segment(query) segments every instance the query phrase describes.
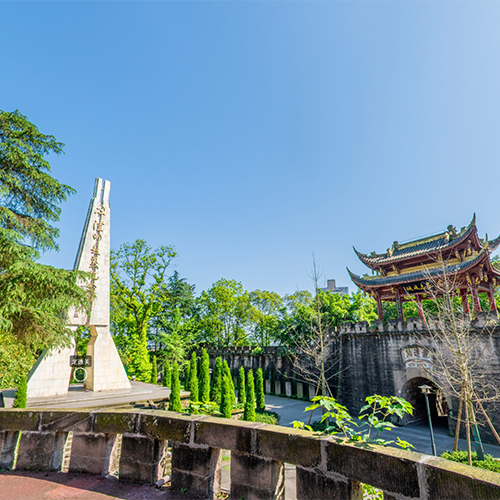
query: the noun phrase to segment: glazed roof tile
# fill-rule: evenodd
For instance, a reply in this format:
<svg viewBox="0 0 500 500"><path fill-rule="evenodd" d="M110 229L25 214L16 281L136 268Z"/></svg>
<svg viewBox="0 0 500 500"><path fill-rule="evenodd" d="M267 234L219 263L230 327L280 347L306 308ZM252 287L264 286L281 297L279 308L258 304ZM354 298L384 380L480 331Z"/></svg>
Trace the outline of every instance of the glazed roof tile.
<svg viewBox="0 0 500 500"><path fill-rule="evenodd" d="M475 213L470 224L454 237L445 236L450 233L445 232L429 237L416 240L397 246L393 251L391 256L388 252L381 254L373 254L371 255L363 254L354 249L361 261L370 266L381 264L385 264L410 257L424 254L432 252L441 251L454 246L470 237L473 232L476 231L475 220ZM495 241L497 247L500 242L500 236Z"/></svg>
<svg viewBox="0 0 500 500"><path fill-rule="evenodd" d="M423 269L419 271L389 276L365 276L361 277L353 273L348 269L349 274L354 283L359 286L368 286L372 287L405 283L428 279L428 278L442 274L442 270L441 266L436 268L428 269ZM451 273L449 274L460 272L469 269L479 262L488 253L486 249L484 249L476 255L462 262L446 266L446 272Z"/></svg>

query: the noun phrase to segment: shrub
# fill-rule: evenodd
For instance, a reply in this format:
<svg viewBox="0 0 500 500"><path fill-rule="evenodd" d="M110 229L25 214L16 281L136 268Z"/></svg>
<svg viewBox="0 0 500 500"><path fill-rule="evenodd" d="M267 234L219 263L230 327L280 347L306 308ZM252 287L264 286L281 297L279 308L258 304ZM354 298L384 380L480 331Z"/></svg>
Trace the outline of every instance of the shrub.
<svg viewBox="0 0 500 500"><path fill-rule="evenodd" d="M178 364L174 361L172 372L172 384L168 409L171 411L182 412L182 406L180 396L180 386Z"/></svg>
<svg viewBox="0 0 500 500"><path fill-rule="evenodd" d="M184 378L184 390L186 391L190 391L190 378L191 380L190 373L190 362L188 361L185 369Z"/></svg>
<svg viewBox="0 0 500 500"><path fill-rule="evenodd" d="M264 390L263 373L261 368L257 369L256 384L256 410L259 412L265 412L265 397Z"/></svg>
<svg viewBox="0 0 500 500"><path fill-rule="evenodd" d="M485 456L485 460L478 460L476 452L472 452L472 466L485 469L496 472L500 472L500 460L495 459L492 455L486 454ZM464 464L468 464L468 452L466 451L459 450L452 452L445 452L440 456L443 458Z"/></svg>
<svg viewBox="0 0 500 500"><path fill-rule="evenodd" d="M275 412L269 411L265 411L261 412L257 411L255 415L255 421L267 424L278 425L279 419L279 415Z"/></svg>
<svg viewBox="0 0 500 500"><path fill-rule="evenodd" d="M153 384L157 384L158 380L157 364L157 360L156 355L153 355L152 367L151 374L151 381L149 381Z"/></svg>
<svg viewBox="0 0 500 500"><path fill-rule="evenodd" d="M27 375L22 375L17 392L16 393L15 400L13 406L15 408L26 408L27 402Z"/></svg>
<svg viewBox="0 0 500 500"><path fill-rule="evenodd" d="M215 363L212 375L211 385L210 392L210 400L214 402L220 403L221 396L222 374L222 361L221 357L217 357Z"/></svg>
<svg viewBox="0 0 500 500"><path fill-rule="evenodd" d="M247 377L246 390L246 399L244 411L243 420L252 422L255 421L256 414L255 413L255 395L254 382L253 371L249 370Z"/></svg>
<svg viewBox="0 0 500 500"><path fill-rule="evenodd" d="M237 401L241 404L245 402L245 371L243 366L241 366L239 370L237 388L238 396Z"/></svg>
<svg viewBox="0 0 500 500"><path fill-rule="evenodd" d="M220 413L223 418L231 418L231 412L232 402L230 382L227 374L224 374L222 382L222 386L220 408Z"/></svg>
<svg viewBox="0 0 500 500"><path fill-rule="evenodd" d="M172 378L171 375L170 362L166 359L164 367L162 385L165 387L170 387Z"/></svg>
<svg viewBox="0 0 500 500"><path fill-rule="evenodd" d="M197 402L199 401L199 389L197 369L197 359L196 352L193 352L191 357L190 366L190 381L189 385L190 395L190 401Z"/></svg>
<svg viewBox="0 0 500 500"><path fill-rule="evenodd" d="M228 377L230 389L231 391L231 404L235 404L236 402L236 398L234 384L232 378L231 372L228 364L226 360L225 360L223 364L223 374Z"/></svg>
<svg viewBox="0 0 500 500"><path fill-rule="evenodd" d="M208 403L210 399L210 385L209 362L209 357L207 351L203 348L200 366L199 383L199 400L203 403Z"/></svg>

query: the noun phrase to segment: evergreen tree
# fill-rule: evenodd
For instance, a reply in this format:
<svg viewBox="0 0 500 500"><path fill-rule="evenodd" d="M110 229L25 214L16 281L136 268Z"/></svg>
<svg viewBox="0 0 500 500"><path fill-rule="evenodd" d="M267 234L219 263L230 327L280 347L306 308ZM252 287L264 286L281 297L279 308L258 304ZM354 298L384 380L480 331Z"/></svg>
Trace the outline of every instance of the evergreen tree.
<svg viewBox="0 0 500 500"><path fill-rule="evenodd" d="M170 387L171 385L171 373L170 364L169 360L165 360L165 364L164 367L162 385L165 387Z"/></svg>
<svg viewBox="0 0 500 500"><path fill-rule="evenodd" d="M152 367L151 376L151 383L156 385L158 381L157 362L157 360L156 355L153 355Z"/></svg>
<svg viewBox="0 0 500 500"><path fill-rule="evenodd" d="M247 375L246 394L246 401L245 403L243 420L247 421L254 422L256 418L255 407L255 393L253 371L249 370Z"/></svg>
<svg viewBox="0 0 500 500"><path fill-rule="evenodd" d="M231 388L227 374L223 375L222 383L221 400L219 409L221 414L223 418L231 418L231 406L232 408Z"/></svg>
<svg viewBox="0 0 500 500"><path fill-rule="evenodd" d="M16 393L15 399L13 407L16 408L26 408L27 402L27 376L23 375L21 378L18 389Z"/></svg>
<svg viewBox="0 0 500 500"><path fill-rule="evenodd" d="M257 369L256 384L256 407L257 411L262 412L265 410L265 397L264 390L263 373L261 368Z"/></svg>
<svg viewBox="0 0 500 500"><path fill-rule="evenodd" d="M182 412L182 406L180 396L180 385L178 364L174 362L172 370L172 384L169 402L168 410L171 411Z"/></svg>
<svg viewBox="0 0 500 500"><path fill-rule="evenodd" d="M196 352L193 352L191 357L190 366L190 401L195 402L199 402L199 388L197 370L197 359Z"/></svg>
<svg viewBox="0 0 500 500"><path fill-rule="evenodd" d="M237 386L238 398L238 403L242 404L245 403L245 371L243 366L241 366L239 370L238 382Z"/></svg>
<svg viewBox="0 0 500 500"><path fill-rule="evenodd" d="M217 403L220 403L221 394L222 376L222 361L221 357L217 357L215 363L212 375L211 385L210 392L210 400Z"/></svg>
<svg viewBox="0 0 500 500"><path fill-rule="evenodd" d="M228 376L230 387L232 392L230 393L232 394L231 399L231 403L235 405L236 401L235 389L233 381L232 376L227 360L225 360L223 366L223 373Z"/></svg>
<svg viewBox="0 0 500 500"><path fill-rule="evenodd" d="M188 362L185 369L184 378L184 390L186 391L190 391L190 383L191 379L190 374L190 362Z"/></svg>
<svg viewBox="0 0 500 500"><path fill-rule="evenodd" d="M199 385L199 400L204 403L208 403L210 399L210 385L209 362L209 357L206 349L203 349L202 354L200 366Z"/></svg>

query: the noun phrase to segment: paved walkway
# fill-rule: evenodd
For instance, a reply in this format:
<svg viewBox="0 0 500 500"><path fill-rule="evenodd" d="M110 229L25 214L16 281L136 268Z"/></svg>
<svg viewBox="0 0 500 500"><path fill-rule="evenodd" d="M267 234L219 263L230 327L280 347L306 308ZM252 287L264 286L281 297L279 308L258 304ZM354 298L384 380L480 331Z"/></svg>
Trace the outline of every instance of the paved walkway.
<svg viewBox="0 0 500 500"><path fill-rule="evenodd" d="M103 500L190 500L194 497L185 494L175 493L164 488L160 489L150 485L138 484L118 481L117 479L85 474L11 471L0 473L0 500Z"/></svg>

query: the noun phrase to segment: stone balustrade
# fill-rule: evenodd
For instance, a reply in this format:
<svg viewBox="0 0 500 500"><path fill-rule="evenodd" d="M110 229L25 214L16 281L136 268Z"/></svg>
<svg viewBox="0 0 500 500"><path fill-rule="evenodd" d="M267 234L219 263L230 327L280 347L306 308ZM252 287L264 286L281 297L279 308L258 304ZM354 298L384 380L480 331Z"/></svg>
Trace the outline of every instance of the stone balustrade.
<svg viewBox="0 0 500 500"><path fill-rule="evenodd" d="M346 443L330 437L319 437L309 432L264 424L235 421L205 416L185 415L164 411L34 411L28 410L0 410L0 467L5 469L64 470L105 474L116 473L121 480L154 482L165 474L166 459L171 450L171 485L174 490L186 489L190 494L214 499L220 491L222 450L231 450L231 499L284 499L284 463L295 464L297 500L329 499L356 500L362 498L362 482L383 489L385 500L435 500L500 499L500 474L473 468L438 458L387 447Z"/></svg>

